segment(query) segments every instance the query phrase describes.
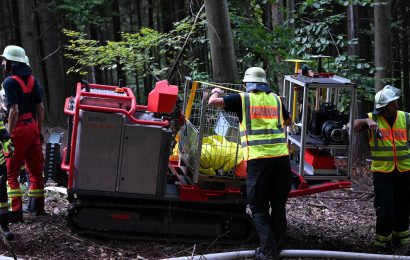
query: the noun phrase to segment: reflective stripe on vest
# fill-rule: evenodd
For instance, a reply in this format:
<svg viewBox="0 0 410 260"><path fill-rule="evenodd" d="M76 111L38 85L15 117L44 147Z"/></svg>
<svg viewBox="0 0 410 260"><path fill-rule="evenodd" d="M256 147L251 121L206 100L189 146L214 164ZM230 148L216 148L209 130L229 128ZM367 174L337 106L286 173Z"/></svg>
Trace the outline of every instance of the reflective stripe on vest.
<svg viewBox="0 0 410 260"><path fill-rule="evenodd" d="M243 119L240 125L240 131L241 143L244 154L244 159L247 160L262 158L277 157L288 155L289 153L286 141L286 138L283 127L283 117L281 114L282 105L278 96L274 94L267 94L263 92L258 92L256 93L241 93Z"/></svg>
<svg viewBox="0 0 410 260"><path fill-rule="evenodd" d="M397 167L398 171L403 172L410 170L410 161L409 136L410 117L408 113L402 111L398 111L392 128L383 116L377 115L373 115L372 113L368 113L368 117L376 122L383 135L382 139L377 138L374 134L369 132L369 142L371 153L372 162L371 167L371 171L383 172L388 173L393 171Z"/></svg>

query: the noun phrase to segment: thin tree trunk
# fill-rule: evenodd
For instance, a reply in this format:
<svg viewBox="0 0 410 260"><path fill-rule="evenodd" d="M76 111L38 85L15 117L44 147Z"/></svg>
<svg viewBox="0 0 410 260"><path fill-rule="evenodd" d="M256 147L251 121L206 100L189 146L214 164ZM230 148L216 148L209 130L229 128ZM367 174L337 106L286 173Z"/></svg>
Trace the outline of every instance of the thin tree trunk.
<svg viewBox="0 0 410 260"><path fill-rule="evenodd" d="M393 85L401 89L401 83L402 77L401 72L402 74L401 67L401 61L400 40L401 28L395 27L394 27L390 30L392 30L392 40L391 44L392 48L392 69ZM393 0L392 3L391 13L392 17L392 24L401 20L399 12L398 4L400 4L400 0Z"/></svg>
<svg viewBox="0 0 410 260"><path fill-rule="evenodd" d="M136 4L136 27L137 31L139 31L141 27L141 16L140 1L138 1L134 4ZM141 101L141 95L139 81L139 74L138 70L135 70L136 80L136 89L137 101L140 105ZM131 28L135 28L134 27L131 23Z"/></svg>
<svg viewBox="0 0 410 260"><path fill-rule="evenodd" d="M119 5L118 0L113 0L112 3L112 8L113 12L112 23L114 39L114 41L118 42L122 40L121 33L121 23L119 9ZM118 83L119 79L123 79L124 84L126 84L126 78L123 72L122 66L123 65L118 62L117 63L116 74Z"/></svg>
<svg viewBox="0 0 410 260"><path fill-rule="evenodd" d="M49 10L45 8L48 4L48 0L39 0L39 6L42 14L39 18L40 22L40 27L42 34L41 38L43 58L43 62L45 69L46 84L45 88L47 89L48 97L47 101L48 107L48 120L51 125L63 125L64 121L64 115L62 107L63 107L66 95L65 74L61 65L62 61L61 60L63 57L61 51L62 46L60 38L60 30L56 21L57 20L53 13Z"/></svg>
<svg viewBox="0 0 410 260"><path fill-rule="evenodd" d="M391 0L375 0L376 5L374 7L375 46L375 61L376 71L375 80L376 78L375 87L375 91L382 89L385 83L386 79L391 77L391 40L390 17L390 12Z"/></svg>
<svg viewBox="0 0 410 260"><path fill-rule="evenodd" d="M355 38L358 38L358 7L351 4L347 6L347 32L348 40L351 40ZM348 47L348 54L351 55L358 55L358 44L349 44Z"/></svg>
<svg viewBox="0 0 410 260"><path fill-rule="evenodd" d="M102 74L100 70L95 66L91 66L91 81L94 83L102 84L103 83ZM99 39L97 29L95 25L89 25L88 27L90 39L97 40Z"/></svg>
<svg viewBox="0 0 410 260"><path fill-rule="evenodd" d="M401 31L401 35L400 48L402 52L402 61L401 65L403 72L403 83L404 101L403 99L405 111L410 111L410 74L409 65L410 67L409 60L409 41L410 33L409 35L410 25L409 27L410 21L410 4L408 0L402 0L400 9L401 13L401 17L403 20L403 26Z"/></svg>
<svg viewBox="0 0 410 260"><path fill-rule="evenodd" d="M371 30L370 26L372 18L372 13L369 8L363 7L357 7L359 13L358 17L359 17L358 23L359 21L358 34L358 56L363 59L367 61L372 61L374 57L370 47L368 46L372 46L372 40L368 32L369 31Z"/></svg>
<svg viewBox="0 0 410 260"><path fill-rule="evenodd" d="M239 79L232 37L230 22L228 14L228 7L227 0L205 0L205 7L207 23L208 35L210 46L212 60L213 74L213 80L216 82L232 83Z"/></svg>
<svg viewBox="0 0 410 260"><path fill-rule="evenodd" d="M271 23L270 27L267 27L266 24L267 22L264 23L265 27L269 29L270 30L272 30L274 27L283 25L283 19L282 11L284 7L283 5L283 1L281 0L277 0L272 4L270 4L268 0L268 3L265 5L269 5L269 9L268 8L265 12L265 7L264 9L264 17L267 17L267 14L265 14L269 10L270 22Z"/></svg>
<svg viewBox="0 0 410 260"><path fill-rule="evenodd" d="M279 14L275 4L273 4L268 1L265 3L260 3L262 7L263 15L263 23L265 27L267 30L272 31L274 21L275 23L277 22L276 18L278 17L278 13ZM278 0L280 1L282 0Z"/></svg>

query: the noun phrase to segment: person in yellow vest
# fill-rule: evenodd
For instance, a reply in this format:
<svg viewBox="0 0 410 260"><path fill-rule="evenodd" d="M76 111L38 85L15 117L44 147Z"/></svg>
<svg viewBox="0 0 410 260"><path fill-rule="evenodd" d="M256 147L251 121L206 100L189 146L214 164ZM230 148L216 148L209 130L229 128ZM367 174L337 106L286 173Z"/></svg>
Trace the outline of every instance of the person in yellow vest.
<svg viewBox="0 0 410 260"><path fill-rule="evenodd" d="M208 104L214 107L222 107L227 111L236 112L240 122L240 134L244 157L247 162L247 189L246 193L253 221L260 240L260 246L255 253L255 259L276 259L280 253L287 226L285 205L291 188L291 176L289 154L284 130L286 126L292 124L292 120L278 96L274 94L268 84L265 71L259 67L252 67L246 70L243 80L246 87L246 92L220 97L223 91L219 88L212 89Z"/></svg>
<svg viewBox="0 0 410 260"><path fill-rule="evenodd" d="M373 174L373 183L375 195L374 201L374 205L376 213L376 232L374 244L378 250L384 252L389 251L393 248L404 247L408 246L410 237L409 228L410 186L410 150L409 146L410 114L406 112L398 110L398 105L397 101L400 97L400 90L387 84L383 89L377 92L375 96L375 107L374 111L354 121L354 129L356 133L367 128L369 137L369 142L372 162L371 167Z"/></svg>
<svg viewBox="0 0 410 260"><path fill-rule="evenodd" d="M2 151L0 153L0 222L1 232L4 237L8 240L14 240L14 234L10 231L9 226L9 222L13 222L10 216L8 200L7 189L7 177L6 158L12 157L14 150L14 148L11 141L10 136L2 120L0 120L0 143Z"/></svg>

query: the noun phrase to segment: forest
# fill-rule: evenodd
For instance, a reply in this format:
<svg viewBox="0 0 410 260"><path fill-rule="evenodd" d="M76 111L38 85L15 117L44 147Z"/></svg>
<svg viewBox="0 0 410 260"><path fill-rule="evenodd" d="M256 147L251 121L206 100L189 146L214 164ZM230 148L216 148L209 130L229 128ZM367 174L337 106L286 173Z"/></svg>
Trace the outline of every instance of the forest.
<svg viewBox="0 0 410 260"><path fill-rule="evenodd" d="M43 89L45 112L45 127L66 133L71 119L63 112L66 98L75 95L77 81L86 80L91 83L116 86L122 82L134 92L138 104L146 105L148 96L158 81L165 79L177 87L181 98L186 80L227 84L241 84L246 68L257 66L264 68L270 85L276 93L282 94L285 75L294 74L294 63L288 59L303 59L310 70L316 70L321 62L323 71L332 72L357 84L357 93L360 103L359 114L373 110L374 95L388 83L402 90L399 106L401 110L410 111L410 20L410 1L404 0L169 0L1 0L0 4L1 50L10 45L17 45L24 48L29 59L30 67ZM184 243L149 238L136 241L113 240L77 235L67 226L68 205L67 196L48 192L46 196L46 214L22 223L12 223L10 227L17 237L15 242L0 244L0 254L26 259L162 259L220 252L256 249L256 243L246 244L222 245L216 243L197 243L188 239ZM375 231L375 213L372 204L374 196L369 160L352 161L351 188L337 190L289 199L286 208L288 215L287 248L316 249L376 253L371 245ZM397 251L390 254L408 255L408 247L406 252ZM350 100L348 94L340 99ZM8 76L3 73L0 81ZM325 57L319 62L318 55Z"/></svg>
<svg viewBox="0 0 410 260"><path fill-rule="evenodd" d="M325 63L326 69L348 78L360 85L359 96L364 100L372 100L373 93L388 83L402 89L404 93L402 101L405 110L410 109L409 95L409 2L405 0L310 0L306 1L290 0L237 0L233 1L165 0L87 0L83 1L63 0L3 0L1 4L1 49L10 44L22 46L26 51L33 71L43 87L46 107L46 120L50 126L61 126L65 124L63 105L66 97L72 95L75 83L82 79L101 84L116 85L120 79L133 88L138 99L143 104L147 95L157 80L169 78L171 83L181 85L186 75L198 80L232 83L239 82L246 68L253 66L260 66L266 69L271 85L279 91L282 76L292 72L293 64L284 61L290 58L308 59L313 55L327 55L332 56ZM309 66L314 68L316 62L313 58Z"/></svg>

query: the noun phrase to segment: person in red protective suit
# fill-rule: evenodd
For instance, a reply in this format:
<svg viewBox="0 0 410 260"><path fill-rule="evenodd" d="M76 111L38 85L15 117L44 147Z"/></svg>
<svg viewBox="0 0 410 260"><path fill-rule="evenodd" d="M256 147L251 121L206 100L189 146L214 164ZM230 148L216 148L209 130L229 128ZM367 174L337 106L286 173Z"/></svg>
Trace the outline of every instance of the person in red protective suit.
<svg viewBox="0 0 410 260"><path fill-rule="evenodd" d="M32 74L24 49L18 46L10 45L4 49L2 56L4 72L11 75L4 80L4 87L6 96L8 112L8 129L15 149L13 157L7 160L7 176L9 188L8 193L11 211L17 216L22 216L23 207L22 202L22 195L18 179L21 169L21 165L25 164L29 173L30 184L27 211L34 214L39 215L44 213L44 187L43 176L44 160L41 145L43 141L42 133L42 129L44 114L44 109L41 90L38 82Z"/></svg>

